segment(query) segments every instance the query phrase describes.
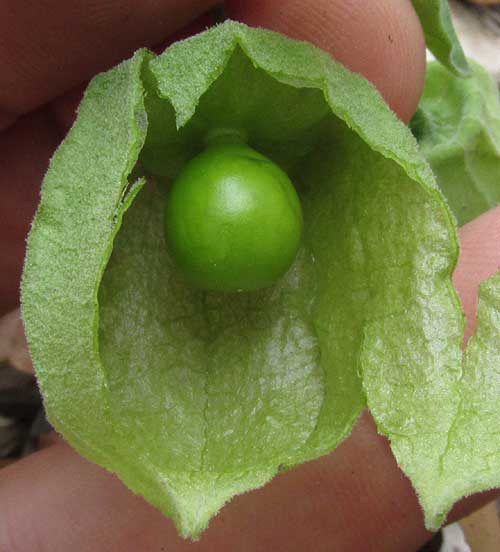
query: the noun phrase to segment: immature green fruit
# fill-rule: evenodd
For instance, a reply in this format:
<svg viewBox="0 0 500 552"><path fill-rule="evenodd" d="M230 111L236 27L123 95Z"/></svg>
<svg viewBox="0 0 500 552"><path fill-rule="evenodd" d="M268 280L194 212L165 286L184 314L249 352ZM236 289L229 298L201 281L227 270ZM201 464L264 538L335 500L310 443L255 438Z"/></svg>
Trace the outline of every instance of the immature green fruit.
<svg viewBox="0 0 500 552"><path fill-rule="evenodd" d="M284 171L263 155L243 144L224 144L211 146L187 164L173 185L167 201L165 220L166 238L171 254L188 281L194 286L202 289L227 292L250 291L270 286L287 271L294 259L299 246L302 228L302 214L299 199L292 183Z"/></svg>

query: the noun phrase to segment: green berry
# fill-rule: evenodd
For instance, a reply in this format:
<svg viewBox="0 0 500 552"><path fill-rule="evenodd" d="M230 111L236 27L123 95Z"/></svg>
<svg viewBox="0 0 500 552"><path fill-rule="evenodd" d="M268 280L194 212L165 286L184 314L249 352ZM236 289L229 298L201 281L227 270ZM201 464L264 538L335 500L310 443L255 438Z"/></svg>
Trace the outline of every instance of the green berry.
<svg viewBox="0 0 500 552"><path fill-rule="evenodd" d="M302 228L302 214L300 202L294 187L285 172L265 156L243 144L222 144L209 147L188 163L174 183L168 197L165 215L165 225L167 244L172 257L188 281L197 288L223 292L250 291L270 286L290 268L299 247Z"/></svg>

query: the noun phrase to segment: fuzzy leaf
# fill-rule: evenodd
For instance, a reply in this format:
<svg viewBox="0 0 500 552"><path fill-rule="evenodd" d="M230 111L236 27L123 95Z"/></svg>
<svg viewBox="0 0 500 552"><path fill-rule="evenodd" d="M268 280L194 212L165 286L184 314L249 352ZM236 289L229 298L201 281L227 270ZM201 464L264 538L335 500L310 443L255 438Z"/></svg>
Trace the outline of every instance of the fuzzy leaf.
<svg viewBox="0 0 500 552"><path fill-rule="evenodd" d="M106 387L106 377L99 355L97 337L99 318L97 292L124 209L131 201L124 201L128 175L136 162L145 138L147 122L142 100L143 89L139 74L147 54L141 51L134 58L95 78L87 90L79 111L78 120L54 156L44 182L40 206L29 239L29 251L23 278L23 317L31 352L34 358L47 412L55 427L84 454L105 465L115 465L115 451L102 447L102 443L112 431L103 394Z"/></svg>
<svg viewBox="0 0 500 552"><path fill-rule="evenodd" d="M481 284L477 318L478 324L476 333L469 342L464 361L463 373L459 382L459 393L460 400L446 449L441 459L438 486L433 494L440 497L438 501L435 497L433 507L440 522L440 512L446 512L461 497L496 487L500 485L500 410L499 406L500 384L500 273Z"/></svg>
<svg viewBox="0 0 500 552"><path fill-rule="evenodd" d="M500 99L497 84L491 75L477 63L471 61L472 76L467 79L457 78L435 62L428 65L424 93L417 112L412 121L411 127L418 140L423 153L431 165L441 188L458 220L459 225L463 225L500 202Z"/></svg>
<svg viewBox="0 0 500 552"><path fill-rule="evenodd" d="M433 370L435 354L427 360L429 368L423 373L392 372L377 367L376 362L385 354L383 350L387 345L380 340L380 327L369 328L362 358L365 385L370 408L383 432L391 439L391 445L399 464L414 484L425 514L426 526L433 531L442 525L453 504L462 497L500 486L500 425L499 421L500 369L500 273L482 284L478 312L478 328L476 334L469 342L462 367L457 373L452 366L447 374L438 374ZM394 365L398 366L410 354L413 347L408 338L408 347L393 347ZM384 327L389 334L395 330L392 320L384 320ZM440 317L435 322L435 331L440 331ZM399 405L391 410L389 404ZM428 339L428 335L422 335L421 339ZM444 340L440 346L448 346Z"/></svg>
<svg viewBox="0 0 500 552"><path fill-rule="evenodd" d="M26 329L51 421L82 454L116 472L128 486L173 518L182 535L197 537L224 502L236 494L264 484L283 466L288 467L330 452L349 433L366 401L362 387L360 358L371 351L389 382L400 377L402 365L409 374L435 381L445 397L453 392L459 370L462 319L450 275L457 256L456 229L447 207L410 131L392 114L374 87L308 44L292 41L274 33L230 22L175 45L157 58L144 52L93 81L81 107L78 120L55 157L44 183L42 201L31 235L22 292ZM191 290L176 271L164 242L162 218L166 187L188 158L200 151L208 131L227 126L244 131L251 146L269 156L287 170L300 195L304 213L304 239L296 261L285 277L271 289L249 294L214 294ZM445 437L454 420L445 404L436 432ZM384 407L401 411L420 406L410 399Z"/></svg>
<svg viewBox="0 0 500 552"><path fill-rule="evenodd" d="M500 486L500 410L498 398L500 391L500 273L481 284L478 312L478 329L467 348L460 371L456 377L450 372L435 379L430 371L424 374L401 373L397 379L388 379L376 366L380 335L378 327L368 330L362 360L368 403L382 431L389 437L397 459L415 486L426 515L426 525L434 530L443 523L450 508L461 497ZM500 199L500 103L497 84L484 68L471 60L472 77L464 80L456 77L437 63L429 64L423 98L411 125L425 155L436 173L438 181L460 224L465 224L498 203ZM408 411L389 410L388 404L405 404ZM405 353L398 348L395 362ZM449 379L447 387L442 385L445 378ZM436 332L440 331L437 317Z"/></svg>
<svg viewBox="0 0 500 552"><path fill-rule="evenodd" d="M462 77L470 75L470 69L466 58L453 26L448 0L412 0L415 9L419 17L424 31L425 39L428 48L441 63L455 74Z"/></svg>

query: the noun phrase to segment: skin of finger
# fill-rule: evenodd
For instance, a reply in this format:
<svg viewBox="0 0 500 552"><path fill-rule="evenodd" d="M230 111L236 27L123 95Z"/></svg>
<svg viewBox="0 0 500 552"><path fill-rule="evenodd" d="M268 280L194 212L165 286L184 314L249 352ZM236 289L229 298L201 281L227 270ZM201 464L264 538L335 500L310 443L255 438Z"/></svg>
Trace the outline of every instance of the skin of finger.
<svg viewBox="0 0 500 552"><path fill-rule="evenodd" d="M170 522L141 499L133 495L115 478L102 469L83 460L66 445L56 445L0 472L0 529L0 550L25 551L46 547L54 552L66 550L120 551L145 550L198 550L202 551L237 550L243 552L259 550L287 551L307 549L312 546L316 550L413 550L427 537L423 531L415 530L421 523L421 514L410 486L395 465L385 440L377 436L370 418L365 416L357 426L353 434L334 454L284 474L262 489L237 498L220 513L199 543L195 544L179 540Z"/></svg>
<svg viewBox="0 0 500 552"><path fill-rule="evenodd" d="M253 26L262 26L288 35L292 37L309 41L330 53L333 57L355 72L362 74L376 86L388 103L403 121L408 122L415 111L423 89L425 73L425 44L420 22L409 0L379 0L372 2L360 0L284 0L277 2L266 0L228 0L226 4L229 16Z"/></svg>
<svg viewBox="0 0 500 552"><path fill-rule="evenodd" d="M68 445L60 443L0 471L0 550L23 552L32 550L114 552L165 550L180 552L195 550L205 552L272 550L276 552L304 551L361 550L392 552L415 550L431 536L423 527L422 515L410 483L397 467L386 440L378 435L371 416L364 414L349 438L332 454L277 477L265 487L234 499L214 520L199 542L182 541L177 535L172 523L145 501L129 492L118 479L99 467L78 456ZM452 518L462 515L492 499L490 495L479 495L461 503Z"/></svg>
<svg viewBox="0 0 500 552"><path fill-rule="evenodd" d="M51 102L49 108L55 116L59 128L65 133L70 129L76 119L78 107L83 97L88 81L75 87L68 92L57 98Z"/></svg>
<svg viewBox="0 0 500 552"><path fill-rule="evenodd" d="M55 123L52 115L46 111L37 111L29 116L21 117L8 133L0 133L0 316L19 304L19 283L22 269L26 237L39 200L39 185L48 166L49 159L60 140L62 135Z"/></svg>
<svg viewBox="0 0 500 552"><path fill-rule="evenodd" d="M497 207L461 228L460 235L460 241L461 249L459 262L453 276L454 284L461 298L464 309L467 316L467 324L465 334L465 341L475 332L477 322L475 314L477 307L479 284L500 270L500 207Z"/></svg>
<svg viewBox="0 0 500 552"><path fill-rule="evenodd" d="M135 49L160 42L167 36L214 5L217 0L150 0L138 2L134 0L89 0L82 2L53 0L21 2L17 0L6 0L0 3L0 115L0 123L7 124L12 121L12 115L30 111L71 89L76 85L132 54Z"/></svg>

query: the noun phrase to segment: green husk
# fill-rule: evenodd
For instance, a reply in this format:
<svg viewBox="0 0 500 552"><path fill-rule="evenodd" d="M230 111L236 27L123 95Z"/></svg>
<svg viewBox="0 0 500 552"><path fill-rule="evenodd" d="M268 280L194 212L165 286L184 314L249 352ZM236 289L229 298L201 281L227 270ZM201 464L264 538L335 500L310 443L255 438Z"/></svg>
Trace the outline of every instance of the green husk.
<svg viewBox="0 0 500 552"><path fill-rule="evenodd" d="M422 152L429 162L436 176L440 187L447 199L460 225L467 223L500 202L500 98L497 84L491 75L475 61L469 62L473 74L467 79L457 78L438 63L430 63L427 70L425 88L418 110L411 123L412 130L418 139Z"/></svg>
<svg viewBox="0 0 500 552"><path fill-rule="evenodd" d="M436 58L440 62L448 69L461 78L470 75L470 68L460 43L453 26L448 0L412 0L415 9L420 19L424 32L426 44Z"/></svg>
<svg viewBox="0 0 500 552"><path fill-rule="evenodd" d="M329 453L348 435L367 399L380 429L390 436L396 455L421 496L430 528L443 520L442 495L427 488L427 476L439 470L451 433L457 430L463 317L450 277L459 252L455 224L410 131L391 112L373 86L309 44L292 41L274 33L228 22L173 46L158 58L145 50L94 80L86 93L76 123L54 157L43 186L42 201L31 233L23 282L23 314L28 338L50 421L81 454L115 472L130 487L172 518L183 536L198 537L223 504L234 495L264 484L281 469ZM250 145L280 163L296 184L304 210L304 240L293 267L275 287L252 294L216 294L190 290L174 267L164 242L162 219L166 189L187 159L200 151L207 133L222 126L245 130Z"/></svg>

